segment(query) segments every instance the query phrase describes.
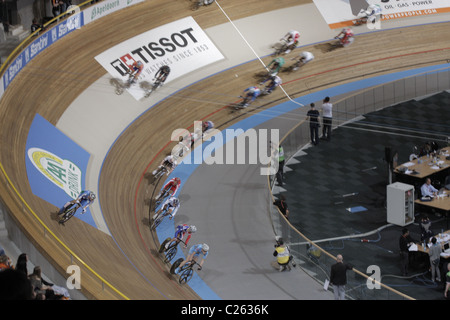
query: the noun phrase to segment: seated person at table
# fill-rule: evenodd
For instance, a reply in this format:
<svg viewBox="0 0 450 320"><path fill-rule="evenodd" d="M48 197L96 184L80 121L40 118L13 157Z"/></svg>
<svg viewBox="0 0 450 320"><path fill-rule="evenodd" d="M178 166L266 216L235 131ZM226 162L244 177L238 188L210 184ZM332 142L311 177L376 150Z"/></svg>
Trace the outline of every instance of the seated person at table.
<svg viewBox="0 0 450 320"><path fill-rule="evenodd" d="M421 196L424 197L433 197L437 195L438 191L431 183L431 179L429 178L427 178L425 183L421 186Z"/></svg>

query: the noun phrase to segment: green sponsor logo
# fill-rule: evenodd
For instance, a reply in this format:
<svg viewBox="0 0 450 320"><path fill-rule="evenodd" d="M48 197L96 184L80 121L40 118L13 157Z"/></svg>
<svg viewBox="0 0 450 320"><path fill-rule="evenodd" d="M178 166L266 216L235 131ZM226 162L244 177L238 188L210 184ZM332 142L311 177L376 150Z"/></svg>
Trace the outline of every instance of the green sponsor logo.
<svg viewBox="0 0 450 320"><path fill-rule="evenodd" d="M28 151L28 157L37 170L50 181L66 192L71 198L75 199L81 192L81 185L82 171L71 161L62 159L55 155L45 150L38 148L30 148Z"/></svg>

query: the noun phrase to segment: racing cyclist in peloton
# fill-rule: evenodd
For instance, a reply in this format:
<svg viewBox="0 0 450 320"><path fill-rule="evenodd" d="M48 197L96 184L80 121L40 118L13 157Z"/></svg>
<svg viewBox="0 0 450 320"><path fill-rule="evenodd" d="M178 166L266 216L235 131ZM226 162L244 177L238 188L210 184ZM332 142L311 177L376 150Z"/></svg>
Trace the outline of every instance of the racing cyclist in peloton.
<svg viewBox="0 0 450 320"><path fill-rule="evenodd" d="M291 30L280 40L282 40L286 41L287 49L284 53L286 54L290 53L293 49L295 49L298 43L298 39L300 38L300 34L299 32L295 30Z"/></svg>
<svg viewBox="0 0 450 320"><path fill-rule="evenodd" d="M314 55L310 52L305 51L301 53L295 58L290 59L292 60L296 60L296 61L293 66L294 66L292 70L296 71L297 70L302 66L307 63L313 60L314 59Z"/></svg>
<svg viewBox="0 0 450 320"><path fill-rule="evenodd" d="M82 210L82 214L84 214L89 206L93 203L96 197L94 193L91 191L82 191L77 198L73 200L66 203L60 210L58 214L60 215L60 214L64 213L65 209L72 204L79 203L81 204Z"/></svg>
<svg viewBox="0 0 450 320"><path fill-rule="evenodd" d="M167 214L171 215L170 216L169 218L172 219L176 214L180 206L180 202L178 198L172 196L164 202L160 209L154 214L153 219L155 219L162 211L167 210Z"/></svg>
<svg viewBox="0 0 450 320"><path fill-rule="evenodd" d="M280 85L281 85L282 81L278 74L267 79L260 83L260 85L262 85L266 82L270 80L270 81L264 90L265 94L270 94L274 89Z"/></svg>
<svg viewBox="0 0 450 320"><path fill-rule="evenodd" d="M198 270L201 270L205 260L209 252L209 246L206 244L196 244L198 245L194 245L189 251L189 254L187 258L174 270L175 274L177 274L182 267L187 263L192 261L193 260L197 262L197 259L202 253L203 257L199 265Z"/></svg>
<svg viewBox="0 0 450 320"><path fill-rule="evenodd" d="M277 75L282 67L285 63L285 59L282 57L276 57L278 58L274 58L267 66L267 69L269 69L270 76L272 76Z"/></svg>
<svg viewBox="0 0 450 320"><path fill-rule="evenodd" d="M181 241L186 235L187 234L186 240L184 242L184 248L187 248L188 244L189 241L193 233L197 232L197 228L193 225L181 224L179 225L178 225L176 229L175 234L171 241L167 243L165 247L168 248L170 244L174 241Z"/></svg>
<svg viewBox="0 0 450 320"><path fill-rule="evenodd" d="M170 67L166 65L164 65L158 70L154 77L155 83L159 83L158 87L164 86L163 85L171 71Z"/></svg>
<svg viewBox="0 0 450 320"><path fill-rule="evenodd" d="M131 67L130 65L130 72L129 70L130 78L129 85L135 84L143 70L144 66L142 62L140 61L135 61Z"/></svg>
<svg viewBox="0 0 450 320"><path fill-rule="evenodd" d="M170 156L165 157L162 161L158 168L151 173L156 176L157 170L163 168L164 166L167 170L167 176L174 170L177 165L177 161L176 161L174 156L172 155L168 155Z"/></svg>
<svg viewBox="0 0 450 320"><path fill-rule="evenodd" d="M165 184L161 191L155 198L155 200L157 200L163 195L167 192L170 192L170 196L174 196L176 193L181 183L181 182L180 178L176 177L171 179Z"/></svg>
<svg viewBox="0 0 450 320"><path fill-rule="evenodd" d="M204 121L202 124L202 133L204 133L209 130L213 128L214 128L214 123L211 121Z"/></svg>
<svg viewBox="0 0 450 320"><path fill-rule="evenodd" d="M345 47L353 43L354 39L354 34L351 28L344 28L335 38L339 40L341 45L344 47Z"/></svg>
<svg viewBox="0 0 450 320"><path fill-rule="evenodd" d="M242 108L245 108L249 106L250 104L251 103L256 100L257 97L261 94L261 90L257 87L255 86L251 86L244 90L244 95L243 97L245 102L242 106Z"/></svg>

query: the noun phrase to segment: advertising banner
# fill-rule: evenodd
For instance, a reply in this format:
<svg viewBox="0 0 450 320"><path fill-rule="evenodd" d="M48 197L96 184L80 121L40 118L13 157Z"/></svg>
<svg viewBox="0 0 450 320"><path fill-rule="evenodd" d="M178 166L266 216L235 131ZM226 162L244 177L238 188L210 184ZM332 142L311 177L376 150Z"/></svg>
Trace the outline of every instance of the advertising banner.
<svg viewBox="0 0 450 320"><path fill-rule="evenodd" d="M205 33L198 25L192 17L188 17L156 28L134 37L111 48L100 54L95 58L106 70L113 78L118 78L125 82L128 79L127 72L132 64L137 61L141 61L144 67L137 84L131 87L128 91L135 99L139 100L144 96L145 92L139 89L139 81L146 81L151 83L157 71L164 65L168 65L171 71L165 83L172 81L188 73L225 58L215 46Z"/></svg>
<svg viewBox="0 0 450 320"><path fill-rule="evenodd" d="M47 32L39 36L14 59L6 70L3 76L3 89L5 90L18 73L24 68L27 63L52 44L73 31L80 28L83 24L82 13L76 13Z"/></svg>
<svg viewBox="0 0 450 320"><path fill-rule="evenodd" d="M85 187L85 178L90 154L70 139L40 115L36 114L31 126L27 139L25 156L27 176L33 194L50 203L60 208L67 202L76 198ZM85 214L78 214L74 215L83 221L97 227L88 208Z"/></svg>
<svg viewBox="0 0 450 320"><path fill-rule="evenodd" d="M84 20L85 25L91 22L101 18L109 14L125 8L130 6L145 1L143 0L105 0L98 3L83 10Z"/></svg>
<svg viewBox="0 0 450 320"><path fill-rule="evenodd" d="M312 0L331 29L335 29L353 25L357 12L362 8L366 9L370 4L376 4L380 6L383 15L381 21L395 19L417 16L434 14L446 12L450 12L450 0Z"/></svg>

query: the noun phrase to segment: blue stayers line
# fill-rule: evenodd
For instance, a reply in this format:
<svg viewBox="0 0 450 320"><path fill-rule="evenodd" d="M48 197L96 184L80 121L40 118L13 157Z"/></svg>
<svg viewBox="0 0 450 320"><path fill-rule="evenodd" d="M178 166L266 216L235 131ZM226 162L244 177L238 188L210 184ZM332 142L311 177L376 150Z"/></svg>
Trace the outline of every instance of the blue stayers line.
<svg viewBox="0 0 450 320"><path fill-rule="evenodd" d="M447 64L438 65L403 71L391 74L374 77L353 82L326 89L294 99L295 103L291 101L285 102L281 104L244 119L222 131L223 141L224 145L233 138L223 132L228 129L242 129L244 132L276 117L299 108L298 102L303 105L308 105L312 102L321 100L326 96L332 97L342 94L375 86L405 78L427 72L443 72L438 70L450 66ZM180 163L174 170L171 176L175 176L181 178L180 193L184 184L197 168L202 159L198 159L199 156L203 156L203 160L207 159L211 154L204 154L205 148L214 141L205 141L198 148L202 147L202 153L192 150L191 154L194 153L193 162L191 158L189 163ZM209 287L195 272L193 277L188 285L204 300L217 300L221 298L215 293ZM160 242L169 237L173 237L175 228L174 220L165 219L157 229L157 235ZM179 250L176 257L173 258L173 261L185 255ZM208 148L207 151L214 151ZM165 183L169 180L168 178Z"/></svg>

